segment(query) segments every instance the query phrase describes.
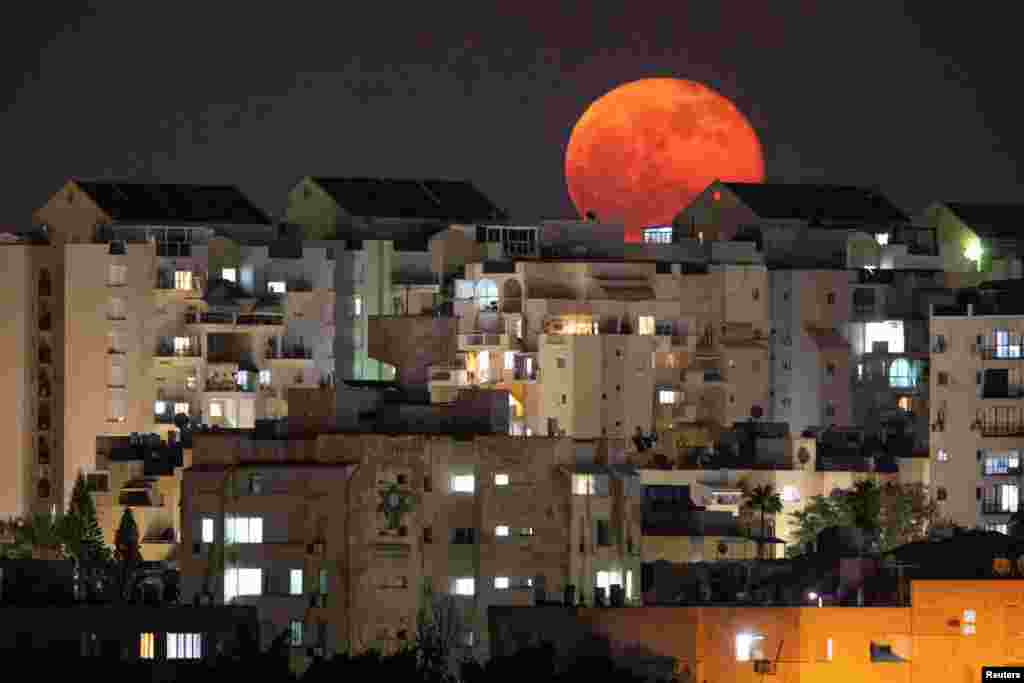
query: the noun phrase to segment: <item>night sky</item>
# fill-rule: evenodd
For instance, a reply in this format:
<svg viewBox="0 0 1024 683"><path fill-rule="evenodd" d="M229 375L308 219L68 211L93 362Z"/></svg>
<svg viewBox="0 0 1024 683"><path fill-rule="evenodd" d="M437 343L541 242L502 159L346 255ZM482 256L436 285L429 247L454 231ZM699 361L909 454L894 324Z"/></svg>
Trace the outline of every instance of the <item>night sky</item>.
<svg viewBox="0 0 1024 683"><path fill-rule="evenodd" d="M1021 38L1012 3L950 3L737 1L642 3L642 8L597 9L599 3L501 2L465 9L462 3L318 3L107 2L22 3L4 24L0 74L0 136L4 173L0 225L18 227L69 177L114 177L171 182L236 183L273 216L280 215L288 188L303 175L470 178L519 222L574 215L563 177L564 148L574 122L591 101L621 83L645 77L670 76L702 81L732 99L751 121L764 143L768 180L879 185L906 210L915 211L932 199L1020 201L1024 110L1018 59Z"/></svg>

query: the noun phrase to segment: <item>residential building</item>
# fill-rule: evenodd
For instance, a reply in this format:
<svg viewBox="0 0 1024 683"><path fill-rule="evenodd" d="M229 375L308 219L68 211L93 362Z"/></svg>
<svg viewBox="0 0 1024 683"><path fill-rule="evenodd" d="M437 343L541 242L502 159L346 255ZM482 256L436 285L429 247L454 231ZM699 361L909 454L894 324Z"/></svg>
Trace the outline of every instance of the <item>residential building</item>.
<svg viewBox="0 0 1024 683"><path fill-rule="evenodd" d="M954 202L934 202L922 212L921 222L935 229L942 244L950 246L942 252L944 269L951 272L974 272L986 280L1020 279L1023 274L1021 260L1024 255L1024 248L1018 227L1024 219L1024 204L997 204ZM977 279L973 282L965 281L963 285L978 284L981 280Z"/></svg>
<svg viewBox="0 0 1024 683"><path fill-rule="evenodd" d="M35 212L35 240L4 244L7 274L14 284L2 310L12 328L9 336L11 385L24 387L10 397L11 438L21 447L3 464L15 484L5 496L4 514L63 509L78 472L97 472L97 439L172 429L175 414L186 414L194 425L251 426L258 417L287 415L284 392L288 386L318 384L333 370L335 277L345 281L329 257L332 249L344 254L344 245L297 246L281 241L277 226L233 186L166 185L72 180Z"/></svg>
<svg viewBox="0 0 1024 683"><path fill-rule="evenodd" d="M1019 510L1021 444L1024 430L1022 363L1021 338L1024 333L1024 309L1019 281L1005 281L997 286L964 292L955 306L935 306L930 321L931 347L930 381L931 393L931 432L930 449L936 497L943 515L968 528L979 527L1006 532L1012 515Z"/></svg>
<svg viewBox="0 0 1024 683"><path fill-rule="evenodd" d="M217 603L254 604L276 634L293 622L302 624L299 644L335 652L358 652L373 646L390 651L412 640L425 586L437 594L452 594L465 623L465 643L480 653L486 653L485 607L494 604L533 604L570 587L588 601L619 586L625 603L638 602L642 498L639 475L603 443L551 438L514 438L507 435L460 438L440 435L322 434L306 439L282 439L256 433L223 432L195 435L192 466L183 473L181 583L185 601L206 590ZM231 542L228 567L221 573L209 561L224 538Z"/></svg>
<svg viewBox="0 0 1024 683"><path fill-rule="evenodd" d="M430 237L456 224L505 220L505 214L469 182L432 179L415 180L405 179L305 177L288 194L285 221L295 226L302 240L336 240L344 243L353 260L353 290L347 303L353 320L351 374L343 377L366 380L394 380L394 368L367 354L368 317L404 312L413 315L432 308L441 283L431 272Z"/></svg>

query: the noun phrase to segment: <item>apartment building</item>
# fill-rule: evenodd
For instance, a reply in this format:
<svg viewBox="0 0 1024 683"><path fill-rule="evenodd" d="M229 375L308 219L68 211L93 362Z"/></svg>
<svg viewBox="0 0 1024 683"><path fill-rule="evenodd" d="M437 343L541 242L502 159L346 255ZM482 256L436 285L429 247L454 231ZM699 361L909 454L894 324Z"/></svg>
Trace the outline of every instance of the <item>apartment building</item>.
<svg viewBox="0 0 1024 683"><path fill-rule="evenodd" d="M644 261L547 258L534 260L470 263L455 284L454 312L459 324L458 350L462 356L453 367L435 367L430 389L438 401L465 384L509 389L513 406L513 434L565 435L577 438L621 438L685 423L710 422L727 425L768 408L768 277L763 265L711 265L684 274L682 265Z"/></svg>
<svg viewBox="0 0 1024 683"><path fill-rule="evenodd" d="M339 178L305 177L288 193L285 220L296 227L303 240L341 240L352 255L354 276L353 305L355 309L351 366L353 379L372 380L394 380L394 367L367 354L368 317L401 314L415 315L432 310L441 284L431 269L430 237L455 225L505 220L505 213L469 182L432 179Z"/></svg>
<svg viewBox="0 0 1024 683"><path fill-rule="evenodd" d="M497 604L524 605L559 595L570 585L590 603L599 587L607 598L616 585L626 604L639 601L641 496L639 475L603 443L551 438L518 439L504 435L462 439L437 435L322 434L310 439L264 440L251 433L196 434L192 465L183 476L181 573L184 600L208 590L217 602L258 605L262 621L273 623L267 638L290 628L295 646L330 652L361 651L372 646L389 651L413 639L424 586L454 597L464 622L464 644L486 653L486 607ZM211 561L221 540L228 539L227 566L221 573Z"/></svg>
<svg viewBox="0 0 1024 683"><path fill-rule="evenodd" d="M15 335L17 358L23 359L30 385L13 400L26 402L15 408L22 426L12 434L25 447L19 451L18 478L21 501L11 501L9 513L62 508L78 471L97 472L97 438L170 430L176 414L185 413L191 422L228 427L251 426L257 417L286 415L285 389L294 385L317 385L333 370L336 278L346 283L350 267L335 268L335 254L344 260L344 244L296 245L281 239L277 226L235 188L220 186L159 185L71 180L33 215L41 245L10 244L9 258L22 253L6 272L30 282L4 307L7 320L34 320Z"/></svg>
<svg viewBox="0 0 1024 683"><path fill-rule="evenodd" d="M932 203L922 213L920 222L935 228L941 243L949 247L942 252L944 269L950 272L974 272L986 280L1020 279L1023 273L1021 261L1024 251L1019 232L1019 226L1024 218L1024 204L991 204L941 201Z"/></svg>
<svg viewBox="0 0 1024 683"><path fill-rule="evenodd" d="M980 527L1005 533L1012 515L1018 511L1021 480L1021 448L1024 441L1024 415L1020 402L1024 394L1021 345L1024 332L1024 309L1021 305L1021 289L1016 283L1006 282L1002 286L966 293L955 306L935 306L930 321L931 345L931 429L930 452L936 496L942 514L967 528Z"/></svg>

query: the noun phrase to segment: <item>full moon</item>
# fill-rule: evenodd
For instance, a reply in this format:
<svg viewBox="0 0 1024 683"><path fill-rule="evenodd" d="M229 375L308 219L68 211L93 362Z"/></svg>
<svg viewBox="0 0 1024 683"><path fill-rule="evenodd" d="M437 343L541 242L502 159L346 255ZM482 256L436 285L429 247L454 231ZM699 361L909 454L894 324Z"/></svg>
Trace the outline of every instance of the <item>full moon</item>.
<svg viewBox="0 0 1024 683"><path fill-rule="evenodd" d="M764 161L758 136L744 115L729 100L701 83L682 79L660 78L639 80L620 86L594 101L575 124L566 151L565 170L569 196L582 217L592 212L601 221L624 223L626 241L639 241L643 227L668 223L713 181L756 182L764 181Z"/></svg>

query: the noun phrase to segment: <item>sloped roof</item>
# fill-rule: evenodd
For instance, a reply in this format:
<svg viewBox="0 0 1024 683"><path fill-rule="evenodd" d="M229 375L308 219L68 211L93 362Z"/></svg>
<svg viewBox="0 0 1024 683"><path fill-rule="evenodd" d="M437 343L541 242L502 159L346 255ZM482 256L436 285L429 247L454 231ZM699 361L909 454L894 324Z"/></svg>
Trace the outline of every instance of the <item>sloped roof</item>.
<svg viewBox="0 0 1024 683"><path fill-rule="evenodd" d="M1024 204L996 204L945 202L945 206L976 233L983 237L1011 238L1024 238Z"/></svg>
<svg viewBox="0 0 1024 683"><path fill-rule="evenodd" d="M503 220L507 217L493 202L468 181L365 178L333 178L315 177L311 179L326 192L349 214L361 217L394 218L461 221L467 222Z"/></svg>
<svg viewBox="0 0 1024 683"><path fill-rule="evenodd" d="M112 181L76 181L76 185L89 196L99 207L116 221L132 223L137 222L147 222L179 224L271 225L272 221L266 214L255 206L237 187L224 185L155 184Z"/></svg>
<svg viewBox="0 0 1024 683"><path fill-rule="evenodd" d="M764 219L794 219L807 221L846 222L885 224L896 222L909 222L909 217L878 192L872 189L838 185L743 183L722 183L756 214Z"/></svg>

